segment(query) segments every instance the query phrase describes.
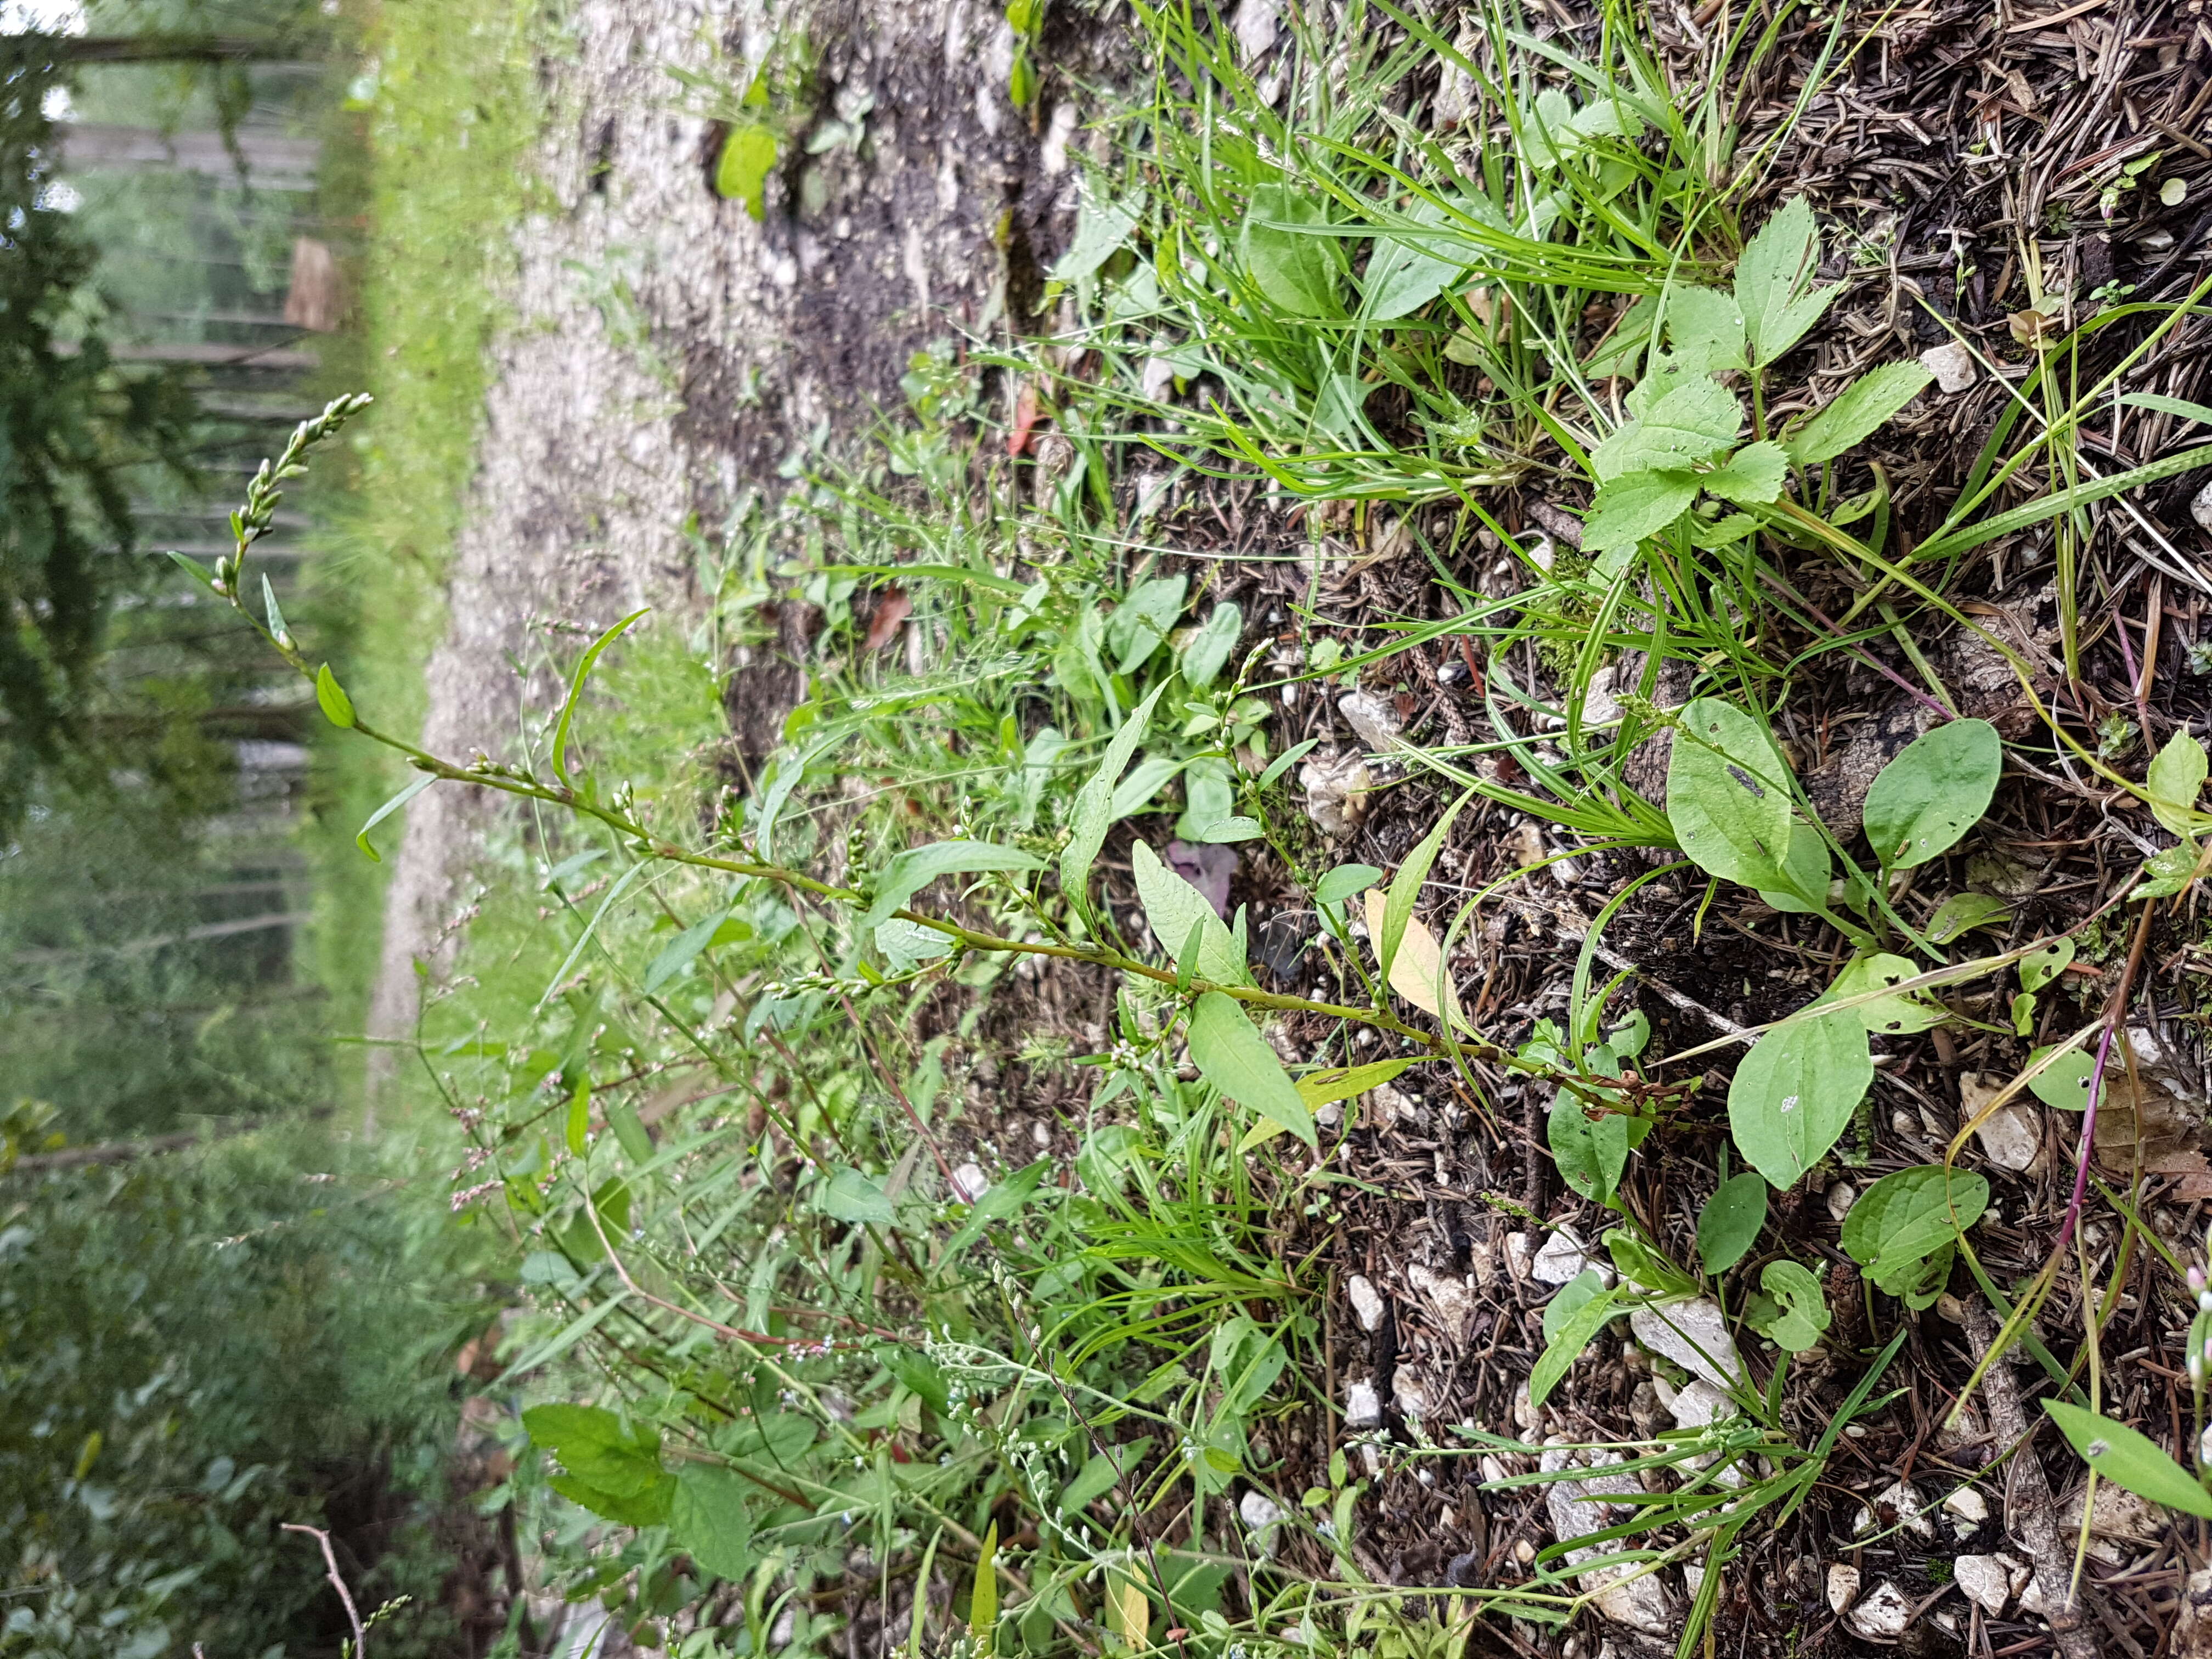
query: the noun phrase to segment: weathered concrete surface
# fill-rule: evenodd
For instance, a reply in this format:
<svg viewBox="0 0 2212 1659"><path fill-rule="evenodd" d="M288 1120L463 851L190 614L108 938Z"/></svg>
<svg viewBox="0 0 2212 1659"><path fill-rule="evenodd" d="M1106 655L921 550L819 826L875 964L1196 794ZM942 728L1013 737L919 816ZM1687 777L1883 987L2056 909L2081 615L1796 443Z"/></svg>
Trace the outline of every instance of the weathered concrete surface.
<svg viewBox="0 0 2212 1659"><path fill-rule="evenodd" d="M777 466L820 428L843 434L900 402L896 380L921 345L1021 317L1072 227L1077 197L1060 74L1049 70L1035 113L1018 112L1006 96L1013 44L999 6L977 0L827 0L781 20L814 43L817 125L839 119L865 136L781 161L759 223L708 185L719 133L666 70L673 64L740 85L772 43L760 6L719 0L579 0L563 53L541 65L550 109L540 166L556 210L523 227L518 249L514 326L499 347L471 510L451 567L447 631L429 660L425 745L450 757L507 749L520 713L558 706L546 650L548 627L596 630L641 605L682 615L696 602L686 520L713 530L749 486L775 487ZM388 1038L412 1031L418 994L417 960L442 968L491 801L441 788L414 803L393 869L371 1031ZM1048 64L1092 70L1079 16L1046 42Z"/></svg>

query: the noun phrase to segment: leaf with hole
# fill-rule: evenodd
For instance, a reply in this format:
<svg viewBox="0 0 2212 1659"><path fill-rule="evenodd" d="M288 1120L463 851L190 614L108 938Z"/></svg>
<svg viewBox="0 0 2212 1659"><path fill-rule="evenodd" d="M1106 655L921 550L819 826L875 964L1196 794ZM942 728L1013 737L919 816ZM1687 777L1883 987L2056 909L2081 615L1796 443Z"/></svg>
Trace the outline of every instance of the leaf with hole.
<svg viewBox="0 0 2212 1659"><path fill-rule="evenodd" d="M1994 726L1981 720L1959 720L1932 729L1905 747L1875 778L1864 801L1863 823L1868 842L1886 868L1901 869L1917 866L1948 851L1985 813L2003 768L2002 742Z"/></svg>
<svg viewBox="0 0 2212 1659"><path fill-rule="evenodd" d="M2047 1398L2041 1402L2075 1449L2099 1475L2151 1502L2203 1517L2212 1518L2212 1495L2172 1457L2140 1431L2070 1402Z"/></svg>
<svg viewBox="0 0 2212 1659"><path fill-rule="evenodd" d="M1760 1292L1749 1299L1746 1317L1753 1328L1785 1350L1798 1353L1815 1346L1831 1322L1831 1316L1819 1278L1798 1263L1786 1259L1767 1262L1761 1273Z"/></svg>
<svg viewBox="0 0 2212 1659"><path fill-rule="evenodd" d="M1881 1290L1918 1309L1930 1305L1942 1291L1959 1237L1978 1220L1988 1205L1988 1181L1977 1174L1932 1165L1898 1171L1876 1182L1853 1203L1842 1228L1842 1247Z"/></svg>
<svg viewBox="0 0 2212 1659"><path fill-rule="evenodd" d="M1800 1179L1835 1146L1870 1085L1874 1073L1864 1024L1845 1016L1808 1017L1800 1014L1762 1035L1739 1064L1729 1091L1729 1114L1734 1139L1747 1162L1778 1189L1785 1189Z"/></svg>
<svg viewBox="0 0 2212 1659"><path fill-rule="evenodd" d="M1783 857L1789 849L1793 823L1788 769L1765 728L1746 714L1716 698L1697 698L1683 708L1671 747L1667 781L1668 817L1684 854L1707 872L1756 890L1783 887Z"/></svg>
<svg viewBox="0 0 2212 1659"><path fill-rule="evenodd" d="M2059 937L2048 945L2021 957L2016 969L2022 990L2032 993L2041 989L2061 974L2074 961L2076 952L2075 942L2069 937Z"/></svg>
<svg viewBox="0 0 2212 1659"><path fill-rule="evenodd" d="M1697 1226L1697 1248L1706 1272L1717 1274L1735 1265L1751 1249L1764 1226L1767 1212L1767 1181L1756 1171L1744 1171L1725 1181L1699 1213Z"/></svg>
<svg viewBox="0 0 2212 1659"><path fill-rule="evenodd" d="M1313 1115L1276 1054L1235 1000L1218 991L1201 994L1192 1008L1187 1030L1190 1057L1205 1078L1225 1097L1246 1109L1283 1127L1310 1146L1318 1146Z"/></svg>
<svg viewBox="0 0 2212 1659"><path fill-rule="evenodd" d="M1920 969L1907 958L1887 953L1872 953L1853 957L1813 1007L1869 996L1873 998L1852 1010L1869 1032L1886 1035L1905 1035L1926 1030L1950 1018L1949 1011L1921 993L1878 994L1918 975Z"/></svg>
<svg viewBox="0 0 2212 1659"><path fill-rule="evenodd" d="M2039 1099L2057 1109L2083 1112L2087 1107L2090 1082L2094 1070L2094 1055L2087 1048L2076 1047L2057 1057L2049 1066L2033 1079L2028 1086ZM2032 1065L2051 1054L2055 1045L2045 1045L2031 1050L2028 1061Z"/></svg>

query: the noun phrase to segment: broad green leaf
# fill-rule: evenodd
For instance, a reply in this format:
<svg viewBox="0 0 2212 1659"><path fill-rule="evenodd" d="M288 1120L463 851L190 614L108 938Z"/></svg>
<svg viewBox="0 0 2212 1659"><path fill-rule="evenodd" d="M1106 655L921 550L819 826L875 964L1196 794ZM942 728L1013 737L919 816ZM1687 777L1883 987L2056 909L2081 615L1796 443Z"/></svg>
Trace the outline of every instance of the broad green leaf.
<svg viewBox="0 0 2212 1659"><path fill-rule="evenodd" d="M1089 872L1115 816L1112 811L1116 783L1144 737L1155 707L1166 688L1158 685L1131 714L1110 741L1098 767L1079 793L1073 810L1071 839L1061 853L1059 869L1061 890L1073 899L1080 900L1085 894Z"/></svg>
<svg viewBox="0 0 2212 1659"><path fill-rule="evenodd" d="M1108 815L1109 822L1115 822L1144 808L1182 768L1185 763L1164 756L1147 756L1139 761L1113 788Z"/></svg>
<svg viewBox="0 0 2212 1659"><path fill-rule="evenodd" d="M1759 890L1761 898L1777 909L1796 914L1818 914L1827 903L1832 864L1826 842L1816 830L1802 819L1792 819L1787 850L1779 874L1784 884L1778 888Z"/></svg>
<svg viewBox="0 0 2212 1659"><path fill-rule="evenodd" d="M1606 1111L1593 1118L1590 1109L1582 1099L1562 1088L1550 1109L1547 1123L1547 1144L1563 1180L1582 1198L1611 1207L1630 1152L1630 1120L1622 1113Z"/></svg>
<svg viewBox="0 0 2212 1659"><path fill-rule="evenodd" d="M1266 300L1280 311L1300 319L1340 316L1343 307L1338 290L1339 263L1333 237L1307 234L1297 227L1320 226L1323 218L1322 205L1287 185L1270 185L1255 188L1239 236L1239 256L1244 271Z"/></svg>
<svg viewBox="0 0 2212 1659"><path fill-rule="evenodd" d="M1232 603L1216 604L1205 625L1194 635L1182 651L1181 666L1185 680L1192 687L1201 690L1211 686L1235 649L1243 632L1243 620L1240 608Z"/></svg>
<svg viewBox="0 0 2212 1659"><path fill-rule="evenodd" d="M1607 1323L1627 1310L1621 1304L1622 1292L1617 1288L1601 1290L1579 1304L1552 1335L1528 1379L1531 1408L1540 1407Z"/></svg>
<svg viewBox="0 0 2212 1659"><path fill-rule="evenodd" d="M1347 1068L1330 1068L1313 1073L1296 1081L1301 1098L1311 1109L1352 1097L1390 1081L1416 1062L1414 1056L1372 1062Z"/></svg>
<svg viewBox="0 0 2212 1659"><path fill-rule="evenodd" d="M1156 940L1164 951L1180 951L1196 932L1199 939L1194 969L1197 976L1215 983L1248 985L1251 980L1244 957L1229 927L1219 919L1205 896L1180 876L1167 869L1147 843L1139 841L1131 845L1132 869L1141 907Z"/></svg>
<svg viewBox="0 0 2212 1659"><path fill-rule="evenodd" d="M889 1346L878 1351L878 1357L898 1381L940 1417L949 1416L951 1410L950 1382L942 1370L925 1353L909 1347Z"/></svg>
<svg viewBox="0 0 2212 1659"><path fill-rule="evenodd" d="M664 1524L671 1512L678 1482L673 1476L663 1474L637 1494L627 1495L611 1492L572 1475L554 1476L548 1483L554 1492L619 1525L639 1528Z"/></svg>
<svg viewBox="0 0 2212 1659"><path fill-rule="evenodd" d="M1057 1513L1063 1518L1078 1513L1109 1492L1118 1483L1121 1474L1114 1459L1103 1452L1092 1455L1062 1492L1056 1504Z"/></svg>
<svg viewBox="0 0 2212 1659"><path fill-rule="evenodd" d="M929 884L945 875L1033 871L1045 867L1042 860L1018 848L977 842L958 841L931 843L896 854L876 881L874 900L859 926L863 935L872 935L874 929Z"/></svg>
<svg viewBox="0 0 2212 1659"><path fill-rule="evenodd" d="M2010 920L2009 908L2002 901L1988 895L1966 892L1953 895L1943 901L1929 918L1923 930L1931 944L1946 945L1978 928L1993 926Z"/></svg>
<svg viewBox="0 0 2212 1659"><path fill-rule="evenodd" d="M1384 873L1381 869L1362 864L1350 864L1336 867L1323 876L1313 890L1316 903L1328 904L1338 903L1363 891L1381 881Z"/></svg>
<svg viewBox="0 0 2212 1659"><path fill-rule="evenodd" d="M1542 1330L1548 1344L1583 1307L1607 1288L1598 1268L1586 1267L1572 1280L1562 1286L1545 1306L1542 1317Z"/></svg>
<svg viewBox="0 0 2212 1659"><path fill-rule="evenodd" d="M1782 859L1789 848L1792 820L1788 769L1764 727L1746 714L1715 698L1697 698L1683 708L1672 746L1666 783L1668 817L1684 854L1705 872L1754 889L1782 886Z"/></svg>
<svg viewBox="0 0 2212 1659"><path fill-rule="evenodd" d="M2155 1504L2212 1519L2212 1494L2156 1443L2136 1430L2068 1401L2047 1398L2041 1401L2075 1449L2098 1474Z"/></svg>
<svg viewBox="0 0 2212 1659"><path fill-rule="evenodd" d="M2147 776L2146 796L2154 817L2166 829L2177 836L2190 836L2197 818L2196 802L2208 775L2208 757L2204 744L2185 731L2177 731L2151 763Z"/></svg>
<svg viewBox="0 0 2212 1659"><path fill-rule="evenodd" d="M1706 492L1737 505L1772 503L1781 493L1787 474L1789 457L1780 446L1770 441L1759 441L1737 451L1724 465L1702 476L1700 481Z"/></svg>
<svg viewBox="0 0 2212 1659"><path fill-rule="evenodd" d="M1054 282L1073 283L1091 276L1122 246L1141 217L1145 198L1141 192L1124 200L1095 194L1086 189L1079 205L1075 233L1067 249L1054 264L1048 273Z"/></svg>
<svg viewBox="0 0 2212 1659"><path fill-rule="evenodd" d="M1611 1228L1603 1235L1603 1243L1622 1279L1630 1285L1665 1298L1694 1296L1698 1288L1697 1282L1662 1255L1650 1248L1626 1228Z"/></svg>
<svg viewBox="0 0 2212 1659"><path fill-rule="evenodd" d="M2088 1103L2088 1091L2094 1068L2094 1055L2089 1049L2077 1047L2059 1056L2028 1085L2038 1098L2056 1109L2072 1111L2085 1111ZM2033 1049L2029 1055L2030 1065L2042 1059L2056 1045L2044 1045Z"/></svg>
<svg viewBox="0 0 2212 1659"><path fill-rule="evenodd" d="M1473 795L1471 791L1462 795L1407 855L1393 878L1382 911L1381 929L1372 940L1381 972L1396 986L1391 972L1422 889L1456 817ZM1413 999L1437 1014L1437 963L1430 962L1426 1000L1417 996ZM1370 932L1375 926L1375 906L1371 897L1368 902ZM1442 988L1449 995L1448 979Z"/></svg>
<svg viewBox="0 0 2212 1659"><path fill-rule="evenodd" d="M1744 1171L1724 1181L1698 1217L1697 1245L1701 1261L1708 1273L1718 1274L1741 1260L1755 1243L1767 1216L1766 1181L1755 1171Z"/></svg>
<svg viewBox="0 0 2212 1659"><path fill-rule="evenodd" d="M1841 1242L1844 1250L1884 1291L1925 1305L1942 1287L1936 1270L1948 1271L1951 1251L1960 1234L1979 1218L1988 1204L1989 1183L1980 1175L1932 1165L1898 1171L1876 1182L1855 1201L1844 1221Z"/></svg>
<svg viewBox="0 0 2212 1659"><path fill-rule="evenodd" d="M523 1413L523 1425L533 1443L551 1451L576 1480L596 1491L620 1498L639 1497L661 1479L659 1432L603 1407L553 1402L532 1407Z"/></svg>
<svg viewBox="0 0 2212 1659"><path fill-rule="evenodd" d="M1783 445L1796 465L1807 467L1840 455L1864 440L1911 402L1934 379L1931 372L1917 362L1885 363L1868 372L1802 424L1783 436Z"/></svg>
<svg viewBox="0 0 2212 1659"><path fill-rule="evenodd" d="M1745 368L1745 320L1732 293L1719 289L1670 287L1665 296L1667 335L1673 364L1684 373L1704 374Z"/></svg>
<svg viewBox="0 0 2212 1659"><path fill-rule="evenodd" d="M1265 833L1258 820L1244 816L1232 816L1218 819L1197 828L1193 833L1192 839L1205 843L1231 843L1258 839Z"/></svg>
<svg viewBox="0 0 2212 1659"><path fill-rule="evenodd" d="M351 728L356 725L356 716L349 697L337 680L328 664L325 663L319 669L314 684L319 705L331 723L342 728Z"/></svg>
<svg viewBox="0 0 2212 1659"><path fill-rule="evenodd" d="M2022 957L2016 967L2022 989L2031 993L2039 990L2062 973L2075 959L2077 949L2071 937L2060 937L2045 946Z"/></svg>
<svg viewBox="0 0 2212 1659"><path fill-rule="evenodd" d="M754 221L765 219L765 182L776 161L779 148L774 131L764 125L750 124L732 127L725 140L716 165L714 184L716 193L725 199L738 201Z"/></svg>
<svg viewBox="0 0 2212 1659"><path fill-rule="evenodd" d="M1838 1002L1881 990L1917 976L1921 969L1907 958L1886 952L1854 956L1813 1006ZM1921 992L1878 997L1852 1011L1870 1033L1899 1035L1923 1031L1951 1018L1949 1012Z"/></svg>
<svg viewBox="0 0 2212 1659"><path fill-rule="evenodd" d="M2002 769L2002 743L1994 726L1981 720L1958 720L1934 728L1909 744L1885 766L1869 788L1863 808L1864 831L1878 859L1888 869L1911 868L1941 855L1955 844L1986 811Z"/></svg>
<svg viewBox="0 0 2212 1659"><path fill-rule="evenodd" d="M641 608L607 629L586 649L572 674L568 690L557 720L551 747L551 761L556 776L564 786L574 787L567 765L567 750L574 715L586 683L599 656L618 638L648 612Z"/></svg>
<svg viewBox="0 0 2212 1659"><path fill-rule="evenodd" d="M896 1220L893 1205L880 1186L859 1170L844 1165L834 1168L827 1182L817 1191L817 1207L833 1218L852 1224L889 1224Z"/></svg>
<svg viewBox="0 0 2212 1659"><path fill-rule="evenodd" d="M894 917L878 924L873 936L876 945L893 973L905 974L924 962L935 960L951 954L955 943L944 933L930 927Z"/></svg>
<svg viewBox="0 0 2212 1659"><path fill-rule="evenodd" d="M438 780L435 775L424 775L411 781L384 802L362 824L356 837L357 846L372 861L381 862L380 856L368 839L369 832L386 818L405 805Z"/></svg>
<svg viewBox="0 0 2212 1659"><path fill-rule="evenodd" d="M646 995L653 995L693 962L708 947L731 912L727 908L711 913L683 931L656 955L647 969L641 985ZM942 949L950 949L949 942L937 936Z"/></svg>
<svg viewBox="0 0 2212 1659"><path fill-rule="evenodd" d="M2128 894L2131 902L2175 895L2184 891L2194 878L2200 855L2198 846L2192 841L2184 841L2145 860L2142 881Z"/></svg>
<svg viewBox="0 0 2212 1659"><path fill-rule="evenodd" d="M1206 992L1194 1004L1187 1030L1190 1057L1205 1078L1224 1096L1247 1109L1279 1124L1310 1146L1318 1146L1313 1115L1272 1048L1258 1032L1237 1001L1222 992Z"/></svg>
<svg viewBox="0 0 2212 1659"><path fill-rule="evenodd" d="M1142 665L1165 640L1183 610L1188 586L1187 578L1180 575L1145 580L1129 592L1106 622L1104 646L1115 658L1114 672L1127 676Z"/></svg>
<svg viewBox="0 0 2212 1659"><path fill-rule="evenodd" d="M1698 476L1685 470L1639 471L1600 485L1584 520L1582 551L1593 555L1632 547L1670 526L1696 501L1701 483Z"/></svg>
<svg viewBox="0 0 2212 1659"><path fill-rule="evenodd" d="M1764 369L1794 345L1821 316L1840 289L1812 286L1820 255L1819 235L1811 209L1804 198L1797 196L1784 205L1742 251L1735 276L1735 297L1742 315L1753 365Z"/></svg>
<svg viewBox="0 0 2212 1659"><path fill-rule="evenodd" d="M1729 1121L1735 1140L1747 1162L1778 1189L1786 1189L1802 1177L1835 1145L1871 1083L1873 1071L1866 1030L1861 1023L1838 1017L1796 1018L1760 1036L1739 1065L1729 1093Z"/></svg>
<svg viewBox="0 0 2212 1659"><path fill-rule="evenodd" d="M697 1564L719 1578L741 1579L759 1564L759 1557L750 1548L753 1522L746 1504L750 1486L732 1470L694 1461L682 1465L677 1473L669 1522L675 1540Z"/></svg>
<svg viewBox="0 0 2212 1659"><path fill-rule="evenodd" d="M1402 319L1432 300L1468 269L1484 259L1481 246L1451 231L1454 215L1443 206L1424 199L1411 207L1405 216L1414 226L1428 228L1425 234L1379 232L1362 281L1362 314L1372 322L1387 322ZM1488 221L1498 216L1490 204L1479 198L1454 204L1461 212Z"/></svg>
<svg viewBox="0 0 2212 1659"><path fill-rule="evenodd" d="M1820 1280L1804 1267L1792 1261L1778 1260L1767 1263L1761 1272L1761 1296L1752 1297L1747 1317L1754 1328L1789 1352L1800 1352L1815 1346L1830 1323L1831 1316Z"/></svg>
<svg viewBox="0 0 2212 1659"><path fill-rule="evenodd" d="M1604 440L1591 455L1592 468L1600 481L1610 481L1634 472L1661 468L1678 469L1708 460L1735 444L1742 428L1745 416L1736 396L1709 374L1696 374L1654 400L1640 418L1627 422Z"/></svg>

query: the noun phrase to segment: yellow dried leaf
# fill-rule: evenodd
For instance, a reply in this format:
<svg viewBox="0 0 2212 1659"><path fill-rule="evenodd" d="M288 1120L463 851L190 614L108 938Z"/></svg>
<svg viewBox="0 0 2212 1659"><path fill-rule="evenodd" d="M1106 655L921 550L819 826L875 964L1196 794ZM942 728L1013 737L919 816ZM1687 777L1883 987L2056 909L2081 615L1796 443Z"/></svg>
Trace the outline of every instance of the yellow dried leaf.
<svg viewBox="0 0 2212 1659"><path fill-rule="evenodd" d="M1449 973L1443 969L1442 949L1435 937L1417 917L1408 916L1389 974L1389 988L1422 1010L1442 1019L1448 1016L1450 1025L1468 1029ZM1371 951L1382 935L1388 895L1382 888L1369 888L1364 898Z"/></svg>

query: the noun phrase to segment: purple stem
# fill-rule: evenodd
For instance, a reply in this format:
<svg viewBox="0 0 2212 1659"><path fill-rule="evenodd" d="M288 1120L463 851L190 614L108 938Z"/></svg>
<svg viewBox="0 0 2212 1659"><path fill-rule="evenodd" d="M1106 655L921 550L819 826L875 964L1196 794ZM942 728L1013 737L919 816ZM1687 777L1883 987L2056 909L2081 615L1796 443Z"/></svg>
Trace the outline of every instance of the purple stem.
<svg viewBox="0 0 2212 1659"><path fill-rule="evenodd" d="M2134 653L2126 632L2124 623L2116 604L2112 617L2114 631L2118 639L2127 675L2128 684L2131 690L2137 684L2139 678Z"/></svg>
<svg viewBox="0 0 2212 1659"><path fill-rule="evenodd" d="M2057 1248L2063 1250L2071 1237L2085 1197L2100 1095L2111 1047L2118 1024L2117 1018L2107 1024L2100 1039L2088 1085L2088 1100L2084 1114L2073 1194Z"/></svg>

